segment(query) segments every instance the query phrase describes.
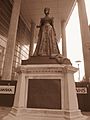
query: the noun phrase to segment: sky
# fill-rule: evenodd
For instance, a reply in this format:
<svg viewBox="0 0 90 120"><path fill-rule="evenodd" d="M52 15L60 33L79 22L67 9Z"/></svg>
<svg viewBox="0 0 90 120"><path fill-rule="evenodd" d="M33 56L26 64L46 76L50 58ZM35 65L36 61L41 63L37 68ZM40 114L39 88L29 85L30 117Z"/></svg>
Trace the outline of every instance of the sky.
<svg viewBox="0 0 90 120"><path fill-rule="evenodd" d="M78 8L77 3L76 5L71 16L66 28L66 36L67 52L67 56L71 61L73 65L73 66L78 68L79 66L79 71L78 71L74 74L74 78L76 82L81 81L83 78L85 74L84 69L83 53L82 52L82 42L81 38L80 27L78 13ZM87 15L88 19L88 24L90 24L90 11L89 13L90 9L90 0L85 0L86 8ZM79 63L75 61L80 61Z"/></svg>

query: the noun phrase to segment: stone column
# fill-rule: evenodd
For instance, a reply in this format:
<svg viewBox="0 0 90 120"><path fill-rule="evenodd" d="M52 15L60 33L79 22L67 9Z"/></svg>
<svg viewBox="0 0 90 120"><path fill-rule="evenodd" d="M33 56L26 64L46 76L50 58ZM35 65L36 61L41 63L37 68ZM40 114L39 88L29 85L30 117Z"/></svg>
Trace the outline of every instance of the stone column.
<svg viewBox="0 0 90 120"><path fill-rule="evenodd" d="M64 115L65 120L85 120L88 118L84 116L81 114L81 112L78 107L78 102L76 93L76 89L74 79L74 75L73 75L77 70L77 69L71 66L65 66L64 69L64 74L65 72L64 76L65 74L64 79L64 113L65 117Z"/></svg>
<svg viewBox="0 0 90 120"><path fill-rule="evenodd" d="M64 57L68 57L67 56L66 43L66 31L65 30L66 26L65 23L66 25L65 21L63 21L61 22L61 26L62 38L62 54Z"/></svg>
<svg viewBox="0 0 90 120"><path fill-rule="evenodd" d="M30 41L29 54L29 59L30 57L31 56L33 55L34 43L34 33L35 27L35 23L32 22L31 25L31 37Z"/></svg>
<svg viewBox="0 0 90 120"><path fill-rule="evenodd" d="M70 111L74 110L72 111L78 111L78 103L77 99L76 90L74 79L74 75L73 75L77 70L77 69L71 66L66 66L64 69L65 74L64 83L64 106L65 110L70 110L68 111L72 110Z"/></svg>
<svg viewBox="0 0 90 120"><path fill-rule="evenodd" d="M89 52L90 44L90 33L88 25L88 21L86 11L85 5L85 1L83 0L77 0L78 6L78 10L80 22L81 34L82 41L83 53L84 58L85 72L86 80L88 83L90 76L90 50Z"/></svg>
<svg viewBox="0 0 90 120"><path fill-rule="evenodd" d="M11 80L12 68L13 62L14 52L16 40L16 36L17 32L18 22L20 11L21 0L14 0L14 2L12 12L10 24L9 32L8 33L8 37L6 51L4 63L3 72L2 76L2 80Z"/></svg>
<svg viewBox="0 0 90 120"><path fill-rule="evenodd" d="M17 85L16 92L15 96L14 103L13 107L16 108L26 108L27 106L27 101L28 87L28 78L27 80L24 73L22 73L22 70L20 74L19 72L19 75Z"/></svg>

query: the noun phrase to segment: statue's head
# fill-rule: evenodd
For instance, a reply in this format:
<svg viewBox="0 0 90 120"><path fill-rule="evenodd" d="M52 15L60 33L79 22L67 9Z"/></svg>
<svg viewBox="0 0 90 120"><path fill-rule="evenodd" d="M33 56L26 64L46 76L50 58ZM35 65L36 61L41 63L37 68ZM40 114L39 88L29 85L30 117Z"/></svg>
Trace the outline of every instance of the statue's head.
<svg viewBox="0 0 90 120"><path fill-rule="evenodd" d="M50 8L46 7L48 8L44 8L44 11L45 15L48 15L50 11Z"/></svg>

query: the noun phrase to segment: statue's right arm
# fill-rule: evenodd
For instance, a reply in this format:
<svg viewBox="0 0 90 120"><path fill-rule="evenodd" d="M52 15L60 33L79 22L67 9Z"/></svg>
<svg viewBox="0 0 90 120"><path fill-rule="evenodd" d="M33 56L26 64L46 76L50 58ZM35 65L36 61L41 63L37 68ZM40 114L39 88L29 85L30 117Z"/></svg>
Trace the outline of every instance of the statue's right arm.
<svg viewBox="0 0 90 120"><path fill-rule="evenodd" d="M42 26L38 25L35 27L39 28Z"/></svg>
<svg viewBox="0 0 90 120"><path fill-rule="evenodd" d="M42 18L40 21L40 24L35 27L40 28L42 25Z"/></svg>

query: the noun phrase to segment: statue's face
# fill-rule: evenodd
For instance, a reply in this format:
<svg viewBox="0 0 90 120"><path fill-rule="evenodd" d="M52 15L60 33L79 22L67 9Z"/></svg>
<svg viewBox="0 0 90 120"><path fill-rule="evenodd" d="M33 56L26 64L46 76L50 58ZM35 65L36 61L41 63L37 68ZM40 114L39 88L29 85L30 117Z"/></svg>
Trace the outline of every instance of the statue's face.
<svg viewBox="0 0 90 120"><path fill-rule="evenodd" d="M45 12L47 14L49 14L49 10L47 8Z"/></svg>
<svg viewBox="0 0 90 120"><path fill-rule="evenodd" d="M49 8L45 8L44 11L45 14L48 15L50 10Z"/></svg>

